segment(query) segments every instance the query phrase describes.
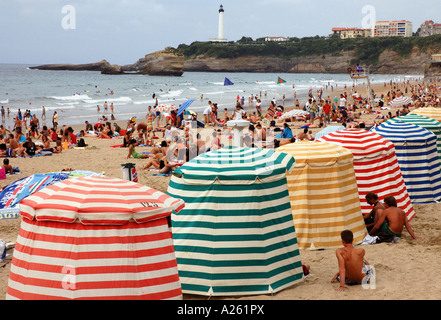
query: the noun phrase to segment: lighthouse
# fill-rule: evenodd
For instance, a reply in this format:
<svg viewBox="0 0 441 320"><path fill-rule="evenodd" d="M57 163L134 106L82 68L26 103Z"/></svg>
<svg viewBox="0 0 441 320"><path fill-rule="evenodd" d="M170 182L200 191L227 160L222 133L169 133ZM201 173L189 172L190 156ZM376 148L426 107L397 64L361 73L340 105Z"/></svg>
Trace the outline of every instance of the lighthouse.
<svg viewBox="0 0 441 320"><path fill-rule="evenodd" d="M218 38L211 38L210 41L213 42L227 42L227 39L224 38L224 9L222 4L221 3L219 10L219 17L218 34Z"/></svg>
<svg viewBox="0 0 441 320"><path fill-rule="evenodd" d="M218 35L218 39L223 39L224 37L224 11L222 3L220 6L219 13L219 24Z"/></svg>

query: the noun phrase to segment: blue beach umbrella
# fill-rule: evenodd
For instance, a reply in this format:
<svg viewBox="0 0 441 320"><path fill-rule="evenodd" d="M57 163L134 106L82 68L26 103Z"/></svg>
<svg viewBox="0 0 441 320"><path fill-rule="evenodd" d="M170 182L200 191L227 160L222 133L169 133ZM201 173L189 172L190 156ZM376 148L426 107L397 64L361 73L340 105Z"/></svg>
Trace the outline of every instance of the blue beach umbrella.
<svg viewBox="0 0 441 320"><path fill-rule="evenodd" d="M193 98L192 100L188 100L181 104L178 110L177 115L178 116L180 116L191 104L195 101Z"/></svg>

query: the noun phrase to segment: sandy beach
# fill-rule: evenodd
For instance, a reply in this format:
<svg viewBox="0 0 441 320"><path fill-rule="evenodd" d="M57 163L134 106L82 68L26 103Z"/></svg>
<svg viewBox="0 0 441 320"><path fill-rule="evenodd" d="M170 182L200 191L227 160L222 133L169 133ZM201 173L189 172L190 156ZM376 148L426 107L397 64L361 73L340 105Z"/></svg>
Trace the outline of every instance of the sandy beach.
<svg viewBox="0 0 441 320"><path fill-rule="evenodd" d="M410 223L416 235L424 240L413 240L407 232L403 230L403 236L398 244L389 244L363 245L366 252L366 258L376 271L375 284L369 288L358 286L347 287L343 293L334 290L338 285L330 281L338 269L335 250L314 251L300 250L302 263L311 265L311 274L301 283L273 295L245 296L209 299L280 300L314 300L318 299L331 300L408 300L436 300L441 298L439 265L441 264L441 203L422 205L413 204L417 215ZM123 138L103 139L92 137L85 137L85 141L90 146L86 149L68 149L59 154L55 154L49 157L23 158L10 159L11 164L20 169L20 174L10 176L0 182L2 187L14 181L36 173L62 170L68 168L79 170L87 170L103 173L107 176L122 178L121 163L135 163L138 169L146 160L127 158L127 148L111 148L111 146L121 144ZM170 177L152 176L152 171L138 170L138 182L166 193ZM20 226L21 219L0 221L0 238L6 241L15 242ZM0 299L5 299L11 262L10 258L0 264ZM374 89L377 94L385 93L391 88L378 85ZM323 94L332 98L341 91L347 91L349 96L350 89L341 89ZM374 116L362 115L361 120L372 124ZM189 295L184 295L184 299L208 299L208 297ZM304 123L293 123L294 133L300 132L300 127ZM128 119L117 119L120 126L125 127ZM150 151L151 147L137 147L138 152ZM84 124L73 126L76 131L84 128ZM360 94L365 95L365 88L360 88ZM313 133L317 132L319 128L313 128ZM385 115L388 110L382 111Z"/></svg>

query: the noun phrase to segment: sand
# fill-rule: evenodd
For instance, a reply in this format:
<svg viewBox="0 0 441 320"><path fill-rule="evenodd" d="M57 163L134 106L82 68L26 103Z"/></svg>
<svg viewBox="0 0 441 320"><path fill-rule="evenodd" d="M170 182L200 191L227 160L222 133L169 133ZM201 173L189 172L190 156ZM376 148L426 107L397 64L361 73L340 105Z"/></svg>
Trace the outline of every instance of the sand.
<svg viewBox="0 0 441 320"><path fill-rule="evenodd" d="M376 271L375 284L368 288L360 286L347 287L344 292L337 292L333 289L339 286L329 282L338 269L334 250L314 251L300 250L302 263L311 265L311 274L302 282L273 295L227 297L223 299L284 300L300 299L309 300L321 299L330 300L351 299L349 300L384 299L402 300L409 299L441 299L441 291L438 287L441 280L439 269L441 262L441 204L429 204L425 205L414 205L416 216L410 223L417 237L422 237L423 241L413 240L405 230L401 241L396 244L379 244L362 246L366 251L366 258ZM140 166L147 160L127 158L127 148L113 148L109 146L121 144L122 138L107 140L90 137L85 137L86 143L93 148L83 150L69 149L49 157L39 157L30 159L22 158L11 159L11 164L20 168L21 173L0 181L0 185L3 186L21 178L40 172L57 171L67 168L103 172L108 176L122 178L121 164L130 162ZM139 183L147 185L163 192L167 190L169 178L161 176L152 176L152 172L138 170ZM0 239L12 242L16 241L21 219L0 221ZM0 264L0 299L5 299L11 258ZM208 299L208 297L189 295L184 295L184 299ZM137 147L138 152L149 151L148 147ZM362 120L371 121L373 120L364 116ZM377 92L382 91L382 86L378 86ZM83 125L73 126L79 130ZM334 91L331 98L338 92Z"/></svg>

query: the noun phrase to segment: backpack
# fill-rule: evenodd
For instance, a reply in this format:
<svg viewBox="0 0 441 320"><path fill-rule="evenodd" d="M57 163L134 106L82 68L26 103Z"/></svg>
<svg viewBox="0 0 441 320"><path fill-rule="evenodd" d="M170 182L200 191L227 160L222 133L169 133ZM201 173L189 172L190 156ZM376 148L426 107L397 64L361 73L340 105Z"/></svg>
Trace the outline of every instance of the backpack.
<svg viewBox="0 0 441 320"><path fill-rule="evenodd" d="M77 145L79 147L86 147L87 145L84 140L83 138L80 138Z"/></svg>

